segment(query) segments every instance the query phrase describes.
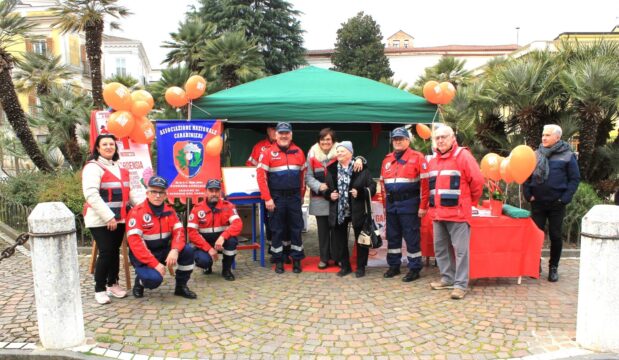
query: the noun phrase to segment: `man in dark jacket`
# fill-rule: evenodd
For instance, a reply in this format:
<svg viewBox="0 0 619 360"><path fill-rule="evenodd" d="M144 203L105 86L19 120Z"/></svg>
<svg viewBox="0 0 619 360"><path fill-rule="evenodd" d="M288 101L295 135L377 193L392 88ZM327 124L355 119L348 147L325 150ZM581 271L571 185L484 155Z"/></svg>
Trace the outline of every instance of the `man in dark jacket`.
<svg viewBox="0 0 619 360"><path fill-rule="evenodd" d="M532 211L532 217L538 227L543 231L547 220L549 224L549 234L551 245L551 251L549 265L548 281L553 282L559 281L558 268L562 250L562 225L565 214L566 205L571 201L580 181L580 173L575 155L571 150L569 144L561 140L562 130L559 125L544 125L542 137L542 142L536 152L537 162L536 167L532 175L524 184L524 196L531 203Z"/></svg>

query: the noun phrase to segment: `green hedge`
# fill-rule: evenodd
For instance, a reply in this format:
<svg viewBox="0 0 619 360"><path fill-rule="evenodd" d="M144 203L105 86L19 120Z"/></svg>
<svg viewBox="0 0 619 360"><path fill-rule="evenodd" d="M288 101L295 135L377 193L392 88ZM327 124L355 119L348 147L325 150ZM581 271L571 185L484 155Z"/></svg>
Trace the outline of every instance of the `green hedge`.
<svg viewBox="0 0 619 360"><path fill-rule="evenodd" d="M563 234L563 239L568 242L573 242L580 243L580 230L582 219L587 212L595 205L603 204L604 202L596 193L593 187L587 183L581 182L571 202L566 207L566 215L564 219Z"/></svg>

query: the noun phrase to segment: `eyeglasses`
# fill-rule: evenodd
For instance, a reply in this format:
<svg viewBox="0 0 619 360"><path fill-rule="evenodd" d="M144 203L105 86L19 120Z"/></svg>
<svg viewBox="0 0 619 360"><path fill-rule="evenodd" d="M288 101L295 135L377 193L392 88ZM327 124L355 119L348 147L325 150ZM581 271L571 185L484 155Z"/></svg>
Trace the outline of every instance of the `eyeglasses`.
<svg viewBox="0 0 619 360"><path fill-rule="evenodd" d="M148 192L155 196L164 196L166 195L166 191L159 191L153 190L149 190Z"/></svg>

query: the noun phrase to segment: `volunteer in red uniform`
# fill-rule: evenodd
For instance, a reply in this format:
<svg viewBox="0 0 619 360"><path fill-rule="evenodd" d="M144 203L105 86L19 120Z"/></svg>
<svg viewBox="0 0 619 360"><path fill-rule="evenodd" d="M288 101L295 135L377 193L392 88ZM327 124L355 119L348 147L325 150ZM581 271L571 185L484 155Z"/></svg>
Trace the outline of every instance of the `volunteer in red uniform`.
<svg viewBox="0 0 619 360"><path fill-rule="evenodd" d="M126 296L126 291L118 285L120 247L122 242L125 230L125 221L130 203L134 205L143 200L143 196L135 191L131 191L128 171L117 164L119 157L115 137L111 134L101 134L96 138L92 154L82 172L82 187L85 200L84 209L84 219L85 225L91 232L98 248L98 255L94 272L95 286L95 300L100 304L106 304L111 302L110 297L122 298Z"/></svg>
<svg viewBox="0 0 619 360"><path fill-rule="evenodd" d="M127 239L131 251L129 255L130 260L135 269L136 276L132 294L137 298L142 298L144 294L144 288L155 289L162 283L167 267L177 265L175 276L176 285L174 294L190 299L197 299L196 294L188 288L187 284L194 267L194 252L193 247L185 243L185 231L173 208L164 202L166 196L167 182L163 177L154 176L149 179L147 191L147 200L133 208L128 215L127 228Z"/></svg>
<svg viewBox="0 0 619 360"><path fill-rule="evenodd" d="M433 136L436 147L436 154L430 161L430 169L429 176L430 192L429 203L434 209L433 227L435 255L441 276L441 280L430 284L434 290L453 289L451 299L463 299L468 289L469 271L469 254L470 226L468 222L472 215L471 206L477 204L482 194L484 179L475 159L467 148L459 147L456 141L453 130L448 126L442 126L435 130ZM450 247L453 247L454 257L450 255Z"/></svg>
<svg viewBox="0 0 619 360"><path fill-rule="evenodd" d="M231 281L235 280L231 268L235 258L238 241L236 237L241 233L243 225L242 221L233 204L221 198L221 182L217 179L209 179L206 186L206 199L194 206L188 219L187 230L190 241L196 247L195 254L195 264L204 269L206 274L212 273L213 261L218 259L218 252L223 252L222 269L222 275L225 280Z"/></svg>
<svg viewBox="0 0 619 360"><path fill-rule="evenodd" d="M304 181L305 163L306 159L302 150L292 142L292 128L289 123L281 122L276 125L276 142L268 148L261 154L257 170L258 185L268 213L272 234L272 240L270 249L272 260L276 265L275 273L283 273L284 251L283 241L290 240L291 244L291 250L290 255L293 261L293 270L296 274L301 272L301 260L305 257L301 235L303 227L302 205L305 186Z"/></svg>
<svg viewBox="0 0 619 360"><path fill-rule="evenodd" d="M413 281L419 278L422 267L420 243L420 218L426 214L428 207L428 195L427 164L423 154L410 148L410 135L404 127L393 129L391 136L394 151L386 156L381 167L381 180L386 197L386 228L388 244L387 260L389 268L383 277L390 278L400 274L402 238L404 238L407 248L408 272L401 280L405 282Z"/></svg>
<svg viewBox="0 0 619 360"><path fill-rule="evenodd" d="M255 144L250 155L245 164L247 166L254 167L258 165L258 160L261 154L264 150L272 145L275 141L275 134L276 132L274 126L268 126L266 130L267 134L266 138L261 140Z"/></svg>

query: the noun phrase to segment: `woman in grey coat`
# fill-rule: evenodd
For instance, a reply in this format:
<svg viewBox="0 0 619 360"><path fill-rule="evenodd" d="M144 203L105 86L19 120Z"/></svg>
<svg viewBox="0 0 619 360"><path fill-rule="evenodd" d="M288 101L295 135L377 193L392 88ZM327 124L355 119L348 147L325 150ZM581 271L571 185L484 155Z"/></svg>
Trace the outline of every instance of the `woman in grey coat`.
<svg viewBox="0 0 619 360"><path fill-rule="evenodd" d="M320 269L324 269L329 266L329 260L332 260L332 237L331 230L329 226L329 202L320 194L327 189L326 180L326 167L336 161L336 138L335 131L329 128L324 128L319 133L317 143L312 146L308 152L307 156L306 165L307 169L305 177L305 181L311 192L309 208L309 214L316 216L317 223L320 260L318 267ZM359 171L363 168L364 158L358 157L355 161L353 171Z"/></svg>

